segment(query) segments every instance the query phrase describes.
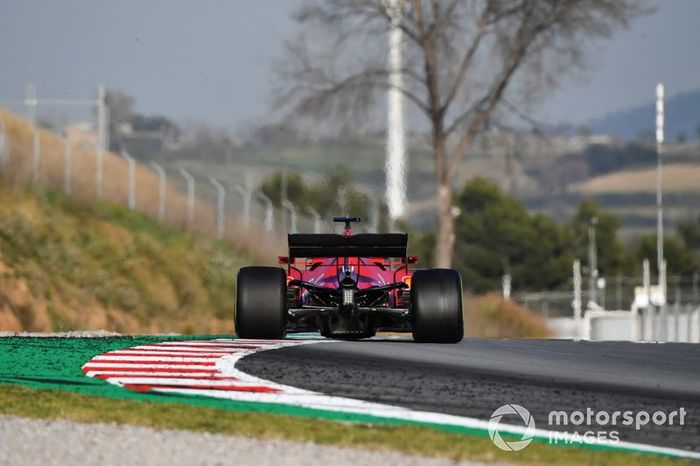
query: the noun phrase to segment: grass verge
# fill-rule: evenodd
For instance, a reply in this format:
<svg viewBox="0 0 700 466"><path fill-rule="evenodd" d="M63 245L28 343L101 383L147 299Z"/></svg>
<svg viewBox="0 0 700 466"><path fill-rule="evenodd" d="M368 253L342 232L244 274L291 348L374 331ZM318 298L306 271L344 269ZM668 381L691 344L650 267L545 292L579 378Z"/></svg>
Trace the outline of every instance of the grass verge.
<svg viewBox="0 0 700 466"><path fill-rule="evenodd" d="M55 390L42 390L0 383L0 413L47 420L62 419L85 423L116 423L166 429L178 429L230 435L238 435L268 439L283 439L349 447L399 451L408 454L444 457L456 460L471 460L529 465L673 465L698 464L691 461L567 447L561 448L534 443L520 452L505 453L497 450L488 438L464 436L416 426L387 426L314 420L282 415L225 410L172 403L155 403L103 398Z"/></svg>

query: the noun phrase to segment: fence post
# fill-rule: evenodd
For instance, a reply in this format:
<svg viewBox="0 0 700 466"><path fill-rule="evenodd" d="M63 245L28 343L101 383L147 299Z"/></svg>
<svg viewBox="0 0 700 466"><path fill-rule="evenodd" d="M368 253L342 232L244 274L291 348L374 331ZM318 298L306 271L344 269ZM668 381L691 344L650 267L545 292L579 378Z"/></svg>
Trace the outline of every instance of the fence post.
<svg viewBox="0 0 700 466"><path fill-rule="evenodd" d="M653 335L651 327L653 324L653 307L651 301L650 274L650 267L648 258L643 260L643 286L647 299L647 304L646 308L643 312L643 318L642 320L643 324L642 339L647 341L652 339Z"/></svg>
<svg viewBox="0 0 700 466"><path fill-rule="evenodd" d="M321 233L321 217L319 213L311 207L307 207L308 212L311 214L314 220L314 233L319 234L317 233Z"/></svg>
<svg viewBox="0 0 700 466"><path fill-rule="evenodd" d="M512 279L510 274L506 272L503 276L502 279L502 291L503 299L506 300L510 300L511 292Z"/></svg>
<svg viewBox="0 0 700 466"><path fill-rule="evenodd" d="M668 296L667 273L667 262L664 258L661 268L659 270L659 286L661 289L661 300L658 312L659 316L661 316L661 324L659 328L659 334L662 336L656 340L665 341L667 339L663 337L668 335L669 328L668 323Z"/></svg>
<svg viewBox="0 0 700 466"><path fill-rule="evenodd" d="M286 199L282 199L282 206L290 212L290 228L289 232L293 234L297 232L297 215L295 206L291 202Z"/></svg>
<svg viewBox="0 0 700 466"><path fill-rule="evenodd" d="M673 341L680 342L680 324L681 302L682 298L681 295L681 289L679 285L677 285L675 291L674 316L674 337Z"/></svg>
<svg viewBox="0 0 700 466"><path fill-rule="evenodd" d="M572 305L573 305L574 317L577 321L581 319L582 311L582 299L581 292L582 286L581 265L580 260L576 259L573 264L573 275L574 295Z"/></svg>
<svg viewBox="0 0 700 466"><path fill-rule="evenodd" d="M7 160L5 152L7 144L6 141L7 141L6 136L4 122L0 119L0 166L4 165Z"/></svg>
<svg viewBox="0 0 700 466"><path fill-rule="evenodd" d="M108 127L108 118L106 104L106 87L102 84L98 86L98 94L96 103L97 109L97 122L98 142L96 154L96 193L98 198L101 198L103 194L103 184L104 172L103 165L104 153L109 147L107 131Z"/></svg>
<svg viewBox="0 0 700 466"><path fill-rule="evenodd" d="M166 174L164 170L161 165L154 161L151 162L151 167L156 171L159 176L159 191L158 216L159 221L163 221L165 216L166 186Z"/></svg>
<svg viewBox="0 0 700 466"><path fill-rule="evenodd" d="M72 189L72 157L73 153L72 148L72 144L67 136L60 136L64 144L64 191L66 194L70 194Z"/></svg>
<svg viewBox="0 0 700 466"><path fill-rule="evenodd" d="M135 161L133 157L129 155L125 150L121 152L122 157L126 159L128 163L128 206L131 210L135 209L136 202L135 195Z"/></svg>
<svg viewBox="0 0 700 466"><path fill-rule="evenodd" d="M179 171L182 177L186 180L187 184L188 204L188 212L187 219L188 225L191 229L194 219L195 209L195 182L194 177L181 167Z"/></svg>
<svg viewBox="0 0 700 466"><path fill-rule="evenodd" d="M38 103L37 96L36 86L31 83L27 83L25 87L25 95L24 104L25 104L27 120L33 125L36 123L36 111Z"/></svg>
<svg viewBox="0 0 700 466"><path fill-rule="evenodd" d="M250 224L250 215L252 192L249 190L244 189L241 185L235 184L233 189L240 194L243 200L244 205L243 214L245 224L248 225Z"/></svg>
<svg viewBox="0 0 700 466"><path fill-rule="evenodd" d="M35 124L33 127L33 183L39 183L40 167L41 150L40 145L40 138L38 129Z"/></svg>
<svg viewBox="0 0 700 466"><path fill-rule="evenodd" d="M274 207L272 202L269 197L262 193L261 191L256 192L256 196L264 202L266 206L265 229L268 234L274 234Z"/></svg>
<svg viewBox="0 0 700 466"><path fill-rule="evenodd" d="M37 104L38 105L36 86L31 83L27 83L25 89L25 99L24 101L27 113L27 118L29 122L32 133L33 166L32 175L32 179L34 183L38 183L39 179L40 159L40 141L36 121Z"/></svg>
<svg viewBox="0 0 700 466"><path fill-rule="evenodd" d="M217 238L222 239L224 235L225 224L224 211L224 202L226 193L224 188L219 181L212 177L210 181L216 189L218 194L217 205Z"/></svg>

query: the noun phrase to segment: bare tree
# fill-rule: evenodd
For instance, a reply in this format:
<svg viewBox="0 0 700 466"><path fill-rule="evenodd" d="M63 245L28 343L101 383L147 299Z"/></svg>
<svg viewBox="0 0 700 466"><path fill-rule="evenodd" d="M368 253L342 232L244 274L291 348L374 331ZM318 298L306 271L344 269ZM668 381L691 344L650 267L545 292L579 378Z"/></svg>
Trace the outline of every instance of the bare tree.
<svg viewBox="0 0 700 466"><path fill-rule="evenodd" d="M520 102L551 89L563 74L583 67L585 53L595 39L608 37L646 10L634 0L310 0L296 12L295 18L303 28L300 36L288 45L288 55L282 68L278 102L300 115L324 119L333 116L363 115L390 86L384 37L391 27L400 27L404 37L403 87L399 90L429 122L434 153L437 190L437 229L434 266L449 267L452 262L455 214L452 203L455 176L476 135L494 118L505 98Z"/></svg>

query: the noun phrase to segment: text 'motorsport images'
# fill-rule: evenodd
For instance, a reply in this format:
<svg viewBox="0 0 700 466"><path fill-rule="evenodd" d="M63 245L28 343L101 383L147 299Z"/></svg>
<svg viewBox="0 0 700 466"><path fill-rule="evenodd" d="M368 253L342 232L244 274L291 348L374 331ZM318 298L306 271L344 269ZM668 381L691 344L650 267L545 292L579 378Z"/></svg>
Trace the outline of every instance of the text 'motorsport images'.
<svg viewBox="0 0 700 466"><path fill-rule="evenodd" d="M700 464L700 60L699 0L318 0L109 2L105 0L0 1L0 465L235 465L666 466Z"/></svg>

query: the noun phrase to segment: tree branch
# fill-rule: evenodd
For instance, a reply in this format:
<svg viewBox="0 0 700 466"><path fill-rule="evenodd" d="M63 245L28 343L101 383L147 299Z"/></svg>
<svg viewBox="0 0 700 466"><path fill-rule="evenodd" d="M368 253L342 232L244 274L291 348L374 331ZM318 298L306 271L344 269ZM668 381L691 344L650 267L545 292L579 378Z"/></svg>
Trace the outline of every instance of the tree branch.
<svg viewBox="0 0 700 466"><path fill-rule="evenodd" d="M477 131L479 131L488 120L493 110L501 99L504 92L513 75L520 65L524 58L531 41L526 40L525 33L532 11L532 6L524 15L519 26L516 36L518 38L516 51L512 56L510 64L506 66L500 78L491 89L473 108L473 112L465 112L468 113L477 113L478 115L461 137L448 162L447 175L448 184L453 180L461 159ZM452 129L456 128L455 122L449 127Z"/></svg>
<svg viewBox="0 0 700 466"><path fill-rule="evenodd" d="M298 106L302 109L313 102L320 103L340 93L353 89L365 88L372 87L385 90L396 89L409 100L413 103L424 113L429 114L430 110L427 104L417 95L405 87L393 86L389 84L388 79L390 72L385 69L367 69L357 73L346 77L340 80L333 80L324 74L319 70L315 70L319 75L320 80L326 82L319 86L309 85L308 87L313 90L313 96L302 100ZM314 70L307 70L307 73L314 72Z"/></svg>
<svg viewBox="0 0 700 466"><path fill-rule="evenodd" d="M484 37L486 30L483 22L480 22L478 27L477 34L472 44L465 54L460 64L458 71L446 96L441 108L442 112L446 113L450 105L454 99L459 89L463 82L467 70L477 51L483 37Z"/></svg>

